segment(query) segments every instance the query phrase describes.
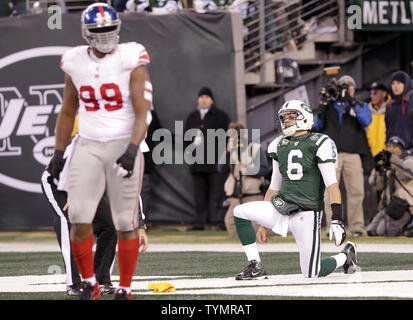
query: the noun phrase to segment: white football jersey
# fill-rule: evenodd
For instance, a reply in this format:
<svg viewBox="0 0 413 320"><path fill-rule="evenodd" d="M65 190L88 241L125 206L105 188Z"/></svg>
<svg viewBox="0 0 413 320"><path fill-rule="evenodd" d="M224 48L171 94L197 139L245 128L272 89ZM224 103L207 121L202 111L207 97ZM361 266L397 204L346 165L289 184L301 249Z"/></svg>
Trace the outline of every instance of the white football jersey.
<svg viewBox="0 0 413 320"><path fill-rule="evenodd" d="M114 51L100 59L95 56L88 46L79 46L68 50L62 57L60 64L61 69L71 77L79 96L79 117L78 121L79 135L84 138L103 142L131 137L135 116L130 94L130 79L131 71L141 65L149 65L150 59L144 46L135 42L130 42L118 45Z"/></svg>

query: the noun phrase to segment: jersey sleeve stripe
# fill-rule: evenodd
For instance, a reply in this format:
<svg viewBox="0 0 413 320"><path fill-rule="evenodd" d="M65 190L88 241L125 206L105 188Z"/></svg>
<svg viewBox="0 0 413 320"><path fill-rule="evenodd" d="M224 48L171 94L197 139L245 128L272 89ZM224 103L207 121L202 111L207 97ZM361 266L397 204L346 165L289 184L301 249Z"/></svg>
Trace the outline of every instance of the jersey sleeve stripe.
<svg viewBox="0 0 413 320"><path fill-rule="evenodd" d="M323 141L324 142L327 138L328 140L328 136L326 135L322 135L318 140L316 143L317 146L321 145Z"/></svg>
<svg viewBox="0 0 413 320"><path fill-rule="evenodd" d="M334 163L337 161L334 159L321 160L317 155L317 163L319 164L323 163L327 163L331 162Z"/></svg>
<svg viewBox="0 0 413 320"><path fill-rule="evenodd" d="M149 62L150 59L148 54L143 54L145 55L141 55L139 59L142 60L148 60Z"/></svg>

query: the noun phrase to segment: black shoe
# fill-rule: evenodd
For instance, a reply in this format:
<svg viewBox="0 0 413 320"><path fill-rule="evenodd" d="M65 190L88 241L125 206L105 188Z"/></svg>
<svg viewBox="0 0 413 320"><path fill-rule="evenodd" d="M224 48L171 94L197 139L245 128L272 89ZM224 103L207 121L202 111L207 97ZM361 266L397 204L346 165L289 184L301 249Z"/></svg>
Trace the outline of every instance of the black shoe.
<svg viewBox="0 0 413 320"><path fill-rule="evenodd" d="M267 277L267 273L264 267L262 261L258 262L255 260L251 260L250 262L243 272L236 275L235 279L238 280L246 280L259 279L263 278L266 279Z"/></svg>
<svg viewBox="0 0 413 320"><path fill-rule="evenodd" d="M107 295L114 294L116 289L112 284L113 283L109 283L105 284L99 285L99 289L100 289L102 295Z"/></svg>
<svg viewBox="0 0 413 320"><path fill-rule="evenodd" d="M76 284L69 286L66 287L66 295L69 296L80 296L81 294L81 284L79 283L80 284Z"/></svg>
<svg viewBox="0 0 413 320"><path fill-rule="evenodd" d="M347 242L344 248L341 252L346 254L347 255L347 259L344 265L343 264L344 273L347 274L351 274L356 272L357 270L358 265L357 254L356 246L355 244L351 242Z"/></svg>
<svg viewBox="0 0 413 320"><path fill-rule="evenodd" d="M205 229L205 227L203 226L198 226L196 225L192 227L187 229L187 231L204 231Z"/></svg>
<svg viewBox="0 0 413 320"><path fill-rule="evenodd" d="M93 287L89 282L85 281L83 281L81 284L81 291L80 300L97 300L101 298L101 293L99 289L99 284L97 281Z"/></svg>
<svg viewBox="0 0 413 320"><path fill-rule="evenodd" d="M126 290L122 288L119 288L115 290L114 300L132 300L132 294L127 292Z"/></svg>

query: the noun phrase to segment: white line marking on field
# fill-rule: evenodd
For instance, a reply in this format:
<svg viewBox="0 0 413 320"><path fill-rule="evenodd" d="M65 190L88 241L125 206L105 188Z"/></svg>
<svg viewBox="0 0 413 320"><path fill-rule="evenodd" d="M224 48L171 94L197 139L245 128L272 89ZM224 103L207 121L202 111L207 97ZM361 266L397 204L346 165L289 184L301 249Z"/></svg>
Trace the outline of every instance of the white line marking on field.
<svg viewBox="0 0 413 320"><path fill-rule="evenodd" d="M241 244L181 244L150 244L147 252L187 252L191 251L212 252L243 252ZM37 243L32 244L26 243L16 243L11 242L7 243L0 243L0 252L59 252L60 249L57 243ZM413 253L413 241L412 244L392 244L380 243L376 244L364 243L357 243L358 252L381 252L404 253ZM296 243L270 243L268 244L258 244L259 252L299 252ZM327 242L321 245L322 252L339 252L343 247L336 247L333 243Z"/></svg>
<svg viewBox="0 0 413 320"><path fill-rule="evenodd" d="M266 280L236 281L234 277L224 278L203 278L191 276L150 276L142 277L134 276L132 284L132 289L135 294L153 295L154 297L161 297L168 294L203 295L210 294L229 295L280 296L307 297L380 297L413 298L413 270L396 270L398 271L363 272L363 271L350 275L337 272L322 278L304 278L301 274L281 275L270 275ZM64 292L66 288L64 275L42 275L34 276L0 277L0 292ZM147 288L150 283L158 283L161 282L169 282L175 286L177 292L171 293L155 293ZM112 276L114 285L118 284L119 276Z"/></svg>

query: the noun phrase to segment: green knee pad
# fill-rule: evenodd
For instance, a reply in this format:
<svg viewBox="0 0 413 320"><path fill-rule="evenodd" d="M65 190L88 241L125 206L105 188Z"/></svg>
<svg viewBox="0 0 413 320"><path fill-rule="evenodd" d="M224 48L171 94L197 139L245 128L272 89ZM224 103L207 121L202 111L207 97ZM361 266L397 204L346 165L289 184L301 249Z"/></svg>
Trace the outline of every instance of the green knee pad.
<svg viewBox="0 0 413 320"><path fill-rule="evenodd" d="M248 245L256 242L256 234L252 224L251 221L243 219L236 217L234 217L234 221L237 233L242 245Z"/></svg>

